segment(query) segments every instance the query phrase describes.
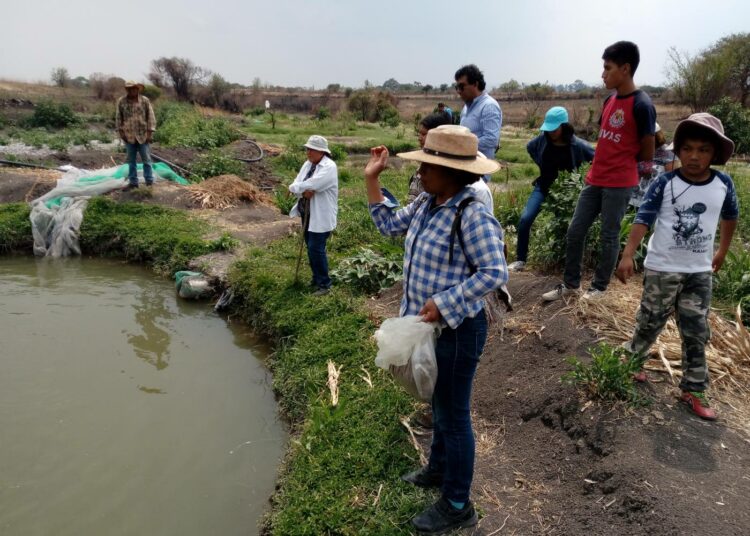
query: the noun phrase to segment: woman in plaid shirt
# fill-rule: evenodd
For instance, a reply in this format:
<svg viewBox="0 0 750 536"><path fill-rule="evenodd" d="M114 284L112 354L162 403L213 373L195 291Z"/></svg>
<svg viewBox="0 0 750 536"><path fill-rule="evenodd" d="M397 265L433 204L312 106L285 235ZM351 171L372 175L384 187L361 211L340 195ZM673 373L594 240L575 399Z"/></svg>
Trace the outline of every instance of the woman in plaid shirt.
<svg viewBox="0 0 750 536"><path fill-rule="evenodd" d="M414 202L399 210L397 201L388 191L380 188L379 175L387 165L388 151L384 146L373 148L365 172L370 213L381 234L392 236L405 235L404 278L400 315L422 315L425 322L439 322L443 327L436 346L438 377L432 401L434 429L429 465L402 477L407 481L422 487L441 487L441 499L411 521L420 534L439 534L452 529L476 524L477 517L469 496L473 472L475 446L470 416L470 401L473 378L487 335L483 296L507 282L507 269L503 252L502 229L497 221L479 201L461 203L472 196L470 185L485 174L497 172L499 164L477 152L477 138L465 127L444 125L428 131L423 149L397 155L402 158L419 162L424 191ZM451 232L459 207L463 208L457 237L451 241Z"/></svg>

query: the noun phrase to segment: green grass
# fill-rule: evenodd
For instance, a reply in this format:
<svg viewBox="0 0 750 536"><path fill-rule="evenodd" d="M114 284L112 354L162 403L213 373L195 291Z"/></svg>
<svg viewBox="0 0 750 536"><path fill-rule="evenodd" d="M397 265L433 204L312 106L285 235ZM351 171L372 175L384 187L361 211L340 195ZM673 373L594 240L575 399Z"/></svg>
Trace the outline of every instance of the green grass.
<svg viewBox="0 0 750 536"><path fill-rule="evenodd" d="M16 127L12 127L4 131L3 136L8 142L17 141L36 148L46 146L54 150L63 151L74 145L90 147L92 140L110 144L115 138L111 131L99 129L77 128L67 128L56 130L48 130L44 128L23 129Z"/></svg>
<svg viewBox="0 0 750 536"><path fill-rule="evenodd" d="M95 198L90 201L86 209L80 231L80 242L83 252L101 255L121 257L131 261L143 262L150 265L159 273L171 275L175 271L186 268L189 260L198 256L227 247L226 241L222 239L211 241L202 238L210 229L206 223L192 218L184 212L157 206L134 203L124 203L120 204L105 198Z"/></svg>
<svg viewBox="0 0 750 536"><path fill-rule="evenodd" d="M33 242L31 228L31 224L29 218L30 210L28 204L23 203L8 204L0 205L0 252L5 252L25 250L31 250Z"/></svg>

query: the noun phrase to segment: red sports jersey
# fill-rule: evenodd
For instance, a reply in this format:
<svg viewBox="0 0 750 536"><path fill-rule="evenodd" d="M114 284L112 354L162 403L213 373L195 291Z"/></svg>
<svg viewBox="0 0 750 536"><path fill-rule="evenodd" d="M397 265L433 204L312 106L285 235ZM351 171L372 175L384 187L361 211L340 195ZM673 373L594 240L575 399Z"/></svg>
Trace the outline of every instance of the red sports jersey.
<svg viewBox="0 0 750 536"><path fill-rule="evenodd" d="M641 139L645 136L654 134L656 114L650 98L645 92L638 90L626 96L612 95L605 101L601 117L599 137L592 166L586 178L586 182L592 185L606 187L632 187L638 185L637 159L641 149Z"/></svg>

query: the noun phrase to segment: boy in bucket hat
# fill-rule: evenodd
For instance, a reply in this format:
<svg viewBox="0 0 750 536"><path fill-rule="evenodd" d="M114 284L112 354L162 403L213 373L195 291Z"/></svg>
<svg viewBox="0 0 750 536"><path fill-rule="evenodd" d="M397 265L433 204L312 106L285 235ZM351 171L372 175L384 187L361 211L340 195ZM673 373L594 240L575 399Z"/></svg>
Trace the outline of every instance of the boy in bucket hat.
<svg viewBox="0 0 750 536"><path fill-rule="evenodd" d="M508 267L510 271L522 271L526 265L531 227L540 211L551 186L557 178L560 171L571 171L578 168L585 162L592 162L595 150L585 141L575 136L573 128L570 124L567 110L560 106L554 106L547 111L544 122L540 128L541 133L527 144L527 151L540 170L540 175L533 182L534 189L529 197L520 218L517 229L518 233L516 253L516 260Z"/></svg>
<svg viewBox="0 0 750 536"><path fill-rule="evenodd" d="M137 155L140 154L143 165L144 179L147 186L151 186L154 180L150 150L150 146L156 126L155 115L149 99L139 93L144 89L143 84L128 80L125 84L127 95L120 98L116 106L116 128L120 137L126 146L128 166L129 166L127 190L138 188L138 180L136 163Z"/></svg>
<svg viewBox="0 0 750 536"><path fill-rule="evenodd" d="M734 185L730 176L710 168L711 164L724 165L733 153L734 144L725 134L720 120L707 113L696 113L678 124L674 138L674 147L683 167L658 177L649 189L634 221L629 238L616 273L623 284L634 272L633 255L649 228L654 224L654 232L649 241L645 267L643 295L632 340L624 345L644 363L647 353L673 312L682 338L682 362L681 399L695 415L708 420L716 420L716 413L709 405L704 393L709 383L704 347L710 335L707 319L711 300L712 274L721 268L736 228L739 211ZM714 240L719 220L721 240L718 250L714 254ZM633 377L638 381L648 381L645 372L641 371Z"/></svg>
<svg viewBox="0 0 750 536"><path fill-rule="evenodd" d="M320 296L328 293L332 283L329 276L326 243L337 223L338 198L338 182L337 167L331 156L326 137L311 134L304 146L307 152L307 159L294 181L289 187L289 191L299 199L290 212L291 217L299 216L302 220L304 238L307 248L309 261L312 272L311 286L315 288L315 295Z"/></svg>

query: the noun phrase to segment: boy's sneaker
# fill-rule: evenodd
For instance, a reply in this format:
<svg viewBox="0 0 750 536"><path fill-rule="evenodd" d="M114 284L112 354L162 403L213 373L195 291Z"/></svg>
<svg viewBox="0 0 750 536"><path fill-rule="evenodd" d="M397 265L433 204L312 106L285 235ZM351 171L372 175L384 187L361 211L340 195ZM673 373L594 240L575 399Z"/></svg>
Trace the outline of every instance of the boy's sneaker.
<svg viewBox="0 0 750 536"><path fill-rule="evenodd" d="M508 266L508 271L514 272L518 272L523 271L526 264L526 262L522 261L515 261L509 265Z"/></svg>
<svg viewBox="0 0 750 536"><path fill-rule="evenodd" d="M314 293L313 291L313 296L314 296L318 297L327 295L330 291L330 289L325 287L319 287Z"/></svg>
<svg viewBox="0 0 750 536"><path fill-rule="evenodd" d="M588 300L596 301L604 297L605 291L604 291L591 287L583 294L582 298Z"/></svg>
<svg viewBox="0 0 750 536"><path fill-rule="evenodd" d="M574 289L568 288L565 284L561 283L554 289L542 295L543 301L550 302L555 301L561 298L574 295L578 295L581 291L578 289Z"/></svg>
<svg viewBox="0 0 750 536"><path fill-rule="evenodd" d="M708 420L717 420L717 415L715 411L709 407L708 401L704 393L692 391L683 391L680 398L681 402L685 403L692 412L701 418Z"/></svg>
<svg viewBox="0 0 750 536"><path fill-rule="evenodd" d="M440 535L457 529L476 525L478 521L478 517L471 501L467 501L463 508L459 510L453 507L446 498L441 497L438 501L413 519L412 524L420 535Z"/></svg>

